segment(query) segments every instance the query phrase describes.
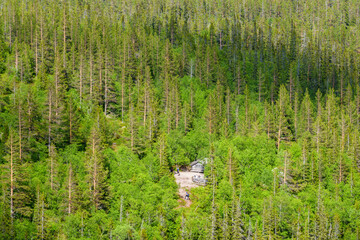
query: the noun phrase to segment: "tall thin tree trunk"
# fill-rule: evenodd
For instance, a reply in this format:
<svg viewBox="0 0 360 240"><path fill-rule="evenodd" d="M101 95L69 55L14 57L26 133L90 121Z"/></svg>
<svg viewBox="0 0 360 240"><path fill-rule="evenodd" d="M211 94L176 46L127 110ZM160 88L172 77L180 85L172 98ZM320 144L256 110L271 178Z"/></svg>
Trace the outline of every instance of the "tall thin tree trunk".
<svg viewBox="0 0 360 240"><path fill-rule="evenodd" d="M54 160L55 161L54 157L55 157L54 153L55 149L54 150L55 146L51 146L50 149L50 181L51 189L54 190L54 182L55 168L55 164Z"/></svg>
<svg viewBox="0 0 360 240"><path fill-rule="evenodd" d="M51 139L51 129L52 113L52 96L51 91L49 88L48 99L49 106L48 119L48 150L50 156Z"/></svg>
<svg viewBox="0 0 360 240"><path fill-rule="evenodd" d="M18 71L19 60L18 47L18 41L16 41L15 48L15 70Z"/></svg>
<svg viewBox="0 0 360 240"><path fill-rule="evenodd" d="M37 27L35 27L35 72L37 76L39 70L38 55L38 34Z"/></svg>
<svg viewBox="0 0 360 240"><path fill-rule="evenodd" d="M71 145L72 142L72 127L73 123L72 116L73 118L72 113L72 103L70 103L69 106L70 110L69 108L69 141Z"/></svg>
<svg viewBox="0 0 360 240"><path fill-rule="evenodd" d="M18 118L19 131L18 129L19 133L19 159L21 163L22 161L22 119L21 112L20 99L19 97L18 110L18 116L19 120Z"/></svg>
<svg viewBox="0 0 360 240"><path fill-rule="evenodd" d="M187 117L188 106L186 103L186 107L184 109L184 125L185 135L187 131L187 124L188 124L187 120L188 122Z"/></svg>
<svg viewBox="0 0 360 240"><path fill-rule="evenodd" d="M125 75L126 65L126 51L125 38L124 36L123 45L123 63L122 70L121 87L121 115L122 117L121 119L123 122L124 118L124 97L125 81L126 73ZM125 34L124 35L125 37Z"/></svg>
<svg viewBox="0 0 360 240"><path fill-rule="evenodd" d="M239 131L239 106L237 106L236 109L236 115L235 113L236 117L235 130L235 132L237 135Z"/></svg>
<svg viewBox="0 0 360 240"><path fill-rule="evenodd" d="M55 121L59 126L59 86L60 88L59 80L59 76L60 72L58 66L56 66L55 75L55 107Z"/></svg>
<svg viewBox="0 0 360 240"><path fill-rule="evenodd" d="M229 151L229 179L230 185L233 185L232 172L232 152L230 148Z"/></svg>
<svg viewBox="0 0 360 240"><path fill-rule="evenodd" d="M82 90L83 84L83 56L81 53L80 58L79 74L79 89L80 103L82 102L82 98L83 88Z"/></svg>
<svg viewBox="0 0 360 240"><path fill-rule="evenodd" d="M180 116L179 115L179 98L177 88L175 90L175 98L176 104L175 102L176 112L175 127L178 128L179 120Z"/></svg>
<svg viewBox="0 0 360 240"><path fill-rule="evenodd" d="M105 56L106 61L105 63L104 84L104 114L107 115L108 105L108 91L109 91L108 87L108 83L107 79L108 75L107 66L107 53Z"/></svg>
<svg viewBox="0 0 360 240"><path fill-rule="evenodd" d="M287 169L287 159L288 155L287 157L287 152L285 152L284 161L284 176L283 180L285 185L286 185L286 181Z"/></svg>
<svg viewBox="0 0 360 240"><path fill-rule="evenodd" d="M282 130L281 132L282 126L281 121L282 123L282 117L280 116L280 118L278 128L278 137L277 142L278 152L280 148L281 138ZM279 114L281 115L282 113Z"/></svg>
<svg viewBox="0 0 360 240"><path fill-rule="evenodd" d="M90 39L90 50L89 48L90 56L89 62L90 64L90 98L92 101L93 89L93 61L92 46L92 42Z"/></svg>
<svg viewBox="0 0 360 240"><path fill-rule="evenodd" d="M134 133L135 135L134 126L134 120L135 122L134 116L134 112L132 104L131 103L130 109L131 107L130 114L130 123L131 139L131 149L133 152L134 148Z"/></svg>
<svg viewBox="0 0 360 240"><path fill-rule="evenodd" d="M145 130L143 131L146 131L146 124L147 114L148 108L147 110L148 100L148 79L146 79L146 81L144 85L144 102L143 119L143 125Z"/></svg>
<svg viewBox="0 0 360 240"><path fill-rule="evenodd" d="M190 92L191 90L190 95L190 109L192 114L193 112L193 88L192 83L190 87L191 88Z"/></svg>
<svg viewBox="0 0 360 240"><path fill-rule="evenodd" d="M121 196L120 209L119 217L119 221L121 224L123 217L123 196Z"/></svg>
<svg viewBox="0 0 360 240"><path fill-rule="evenodd" d="M42 200L41 211L41 239L44 239L44 200Z"/></svg>
<svg viewBox="0 0 360 240"><path fill-rule="evenodd" d="M64 3L63 16L63 66L65 70L66 68L66 5L65 0L64 0L63 5Z"/></svg>
<svg viewBox="0 0 360 240"><path fill-rule="evenodd" d="M31 127L32 123L31 114L32 109L30 99L30 94L28 91L27 98L28 109L27 113L28 127L28 140L30 139L31 135Z"/></svg>
<svg viewBox="0 0 360 240"><path fill-rule="evenodd" d="M11 132L10 137L10 212L11 222L11 226L13 229L14 211L14 180L15 182L14 175L14 159L13 140L13 135Z"/></svg>
<svg viewBox="0 0 360 240"><path fill-rule="evenodd" d="M93 199L95 206L96 209L98 209L97 194L97 161L95 149L95 136L93 136L92 139L92 155L94 163L93 164L94 169L93 174Z"/></svg>
<svg viewBox="0 0 360 240"><path fill-rule="evenodd" d="M70 162L69 167L69 171L68 188L68 214L71 214L72 206L72 166Z"/></svg>
<svg viewBox="0 0 360 240"><path fill-rule="evenodd" d="M230 102L231 104L230 97L230 90L228 87L227 92L227 104L226 108L227 112L227 124L230 125Z"/></svg>
<svg viewBox="0 0 360 240"><path fill-rule="evenodd" d="M238 67L237 70L237 94L239 95L241 91L241 80L240 71L240 67Z"/></svg>

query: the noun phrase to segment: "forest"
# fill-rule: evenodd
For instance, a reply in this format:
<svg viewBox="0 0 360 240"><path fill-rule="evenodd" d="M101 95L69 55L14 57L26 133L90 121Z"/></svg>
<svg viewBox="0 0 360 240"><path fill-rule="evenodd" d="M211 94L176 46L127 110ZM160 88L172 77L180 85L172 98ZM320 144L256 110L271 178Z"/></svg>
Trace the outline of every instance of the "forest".
<svg viewBox="0 0 360 240"><path fill-rule="evenodd" d="M360 239L360 0L138 0L0 0L0 239L258 239L294 239L299 240ZM171 170L202 158L210 159L204 170L208 185L191 190L191 207L179 207L178 187Z"/></svg>

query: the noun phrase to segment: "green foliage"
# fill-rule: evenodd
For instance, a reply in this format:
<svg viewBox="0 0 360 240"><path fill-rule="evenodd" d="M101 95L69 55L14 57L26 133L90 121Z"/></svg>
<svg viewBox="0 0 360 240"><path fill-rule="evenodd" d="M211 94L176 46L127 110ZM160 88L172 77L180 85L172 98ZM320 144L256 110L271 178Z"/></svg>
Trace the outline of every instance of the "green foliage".
<svg viewBox="0 0 360 240"><path fill-rule="evenodd" d="M275 1L203 1L199 0L167 1L49 1L2 0L0 7L0 239L306 239L360 239L360 153L359 130L360 113L359 62L359 1ZM191 189L191 207L181 207L177 186L171 173L177 167L188 167L191 162L200 159L206 160L205 173L208 186Z"/></svg>

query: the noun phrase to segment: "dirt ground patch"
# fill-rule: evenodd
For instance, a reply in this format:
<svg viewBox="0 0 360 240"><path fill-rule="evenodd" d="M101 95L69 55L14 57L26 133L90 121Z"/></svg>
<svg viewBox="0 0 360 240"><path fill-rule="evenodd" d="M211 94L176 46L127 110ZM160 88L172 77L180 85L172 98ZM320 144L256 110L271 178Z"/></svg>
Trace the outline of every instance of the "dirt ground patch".
<svg viewBox="0 0 360 240"><path fill-rule="evenodd" d="M179 188L179 195L181 199L178 200L181 205L181 207L190 207L191 203L191 189L194 188L198 187L199 186L192 181L192 177L195 175L200 175L202 179L204 176L205 175L201 173L189 172L180 172L180 175L176 174L174 175L175 177L176 183L178 184ZM185 195L187 190L188 191L190 195L190 200L185 200Z"/></svg>

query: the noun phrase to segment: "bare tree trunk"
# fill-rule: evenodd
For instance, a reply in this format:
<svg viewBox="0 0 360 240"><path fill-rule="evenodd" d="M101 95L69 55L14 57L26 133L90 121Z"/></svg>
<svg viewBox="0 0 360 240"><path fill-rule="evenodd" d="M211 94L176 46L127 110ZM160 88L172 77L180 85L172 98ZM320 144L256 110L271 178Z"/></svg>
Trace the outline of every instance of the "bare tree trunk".
<svg viewBox="0 0 360 240"><path fill-rule="evenodd" d="M44 239L44 200L42 200L41 211L41 239Z"/></svg>
<svg viewBox="0 0 360 240"><path fill-rule="evenodd" d="M290 105L292 102L292 98L293 84L293 79L291 69L290 71L290 81L289 86L290 84L289 89L289 95Z"/></svg>
<svg viewBox="0 0 360 240"><path fill-rule="evenodd" d="M107 53L105 53L105 61L104 68L105 66L104 72L105 70L104 77L104 114L107 115L108 105L108 90L109 92L108 85L108 80L107 82L108 72L107 57Z"/></svg>
<svg viewBox="0 0 360 240"><path fill-rule="evenodd" d="M148 107L149 102L147 90L146 89L145 95L144 102L145 100L144 105L144 112L143 121L144 129L146 132L146 127L147 115L149 110L147 110L151 107Z"/></svg>
<svg viewBox="0 0 360 240"><path fill-rule="evenodd" d="M237 94L239 95L241 91L241 80L240 71L240 67L238 67L237 72Z"/></svg>
<svg viewBox="0 0 360 240"><path fill-rule="evenodd" d="M212 133L212 109L210 105L209 114L209 135L213 134Z"/></svg>
<svg viewBox="0 0 360 240"><path fill-rule="evenodd" d="M184 126L185 134L187 131L187 123L188 125L187 120L187 116L188 106L186 103L186 107L184 111Z"/></svg>
<svg viewBox="0 0 360 240"><path fill-rule="evenodd" d="M11 132L10 137L10 211L11 223L11 227L13 227L14 213L14 201L13 203L14 197L14 180L15 182L14 175L14 159L13 153L14 155L13 144L13 135Z"/></svg>
<svg viewBox="0 0 360 240"><path fill-rule="evenodd" d="M69 108L69 141L71 145L72 142L72 103L70 103L69 106L70 110Z"/></svg>
<svg viewBox="0 0 360 240"><path fill-rule="evenodd" d="M124 93L125 81L126 73L125 75L126 63L126 51L125 38L124 36L123 45L123 64L122 71L121 88L121 106L122 122L124 119ZM125 37L125 34L124 35Z"/></svg>
<svg viewBox="0 0 360 240"><path fill-rule="evenodd" d="M100 94L102 91L103 75L103 49L101 49L103 48L99 49L100 53L100 56L98 56L98 61L100 61L99 64L99 79L98 90L96 94L97 100L99 102L101 102ZM97 44L100 45L101 47L101 44Z"/></svg>
<svg viewBox="0 0 360 240"><path fill-rule="evenodd" d="M317 154L319 154L320 136L320 129L319 120L318 118L316 125L316 144Z"/></svg>
<svg viewBox="0 0 360 240"><path fill-rule="evenodd" d="M119 220L121 224L123 217L123 196L121 196L120 209Z"/></svg>
<svg viewBox="0 0 360 240"><path fill-rule="evenodd" d="M80 58L79 74L79 88L80 104L82 101L82 97L83 89L82 91L83 83L83 56L81 53Z"/></svg>
<svg viewBox="0 0 360 240"><path fill-rule="evenodd" d="M149 82L148 77L150 76L146 76L145 82L144 87L144 108L143 113L144 111L143 116L143 123L145 131L146 131L146 123L147 115L148 107L147 109L148 101L148 80ZM147 69L146 71L146 75L148 74Z"/></svg>
<svg viewBox="0 0 360 240"><path fill-rule="evenodd" d="M43 27L44 29L43 22L44 21L42 16L39 18L41 18L40 21L40 37L41 53L41 63L44 63L44 43L45 45L44 40L44 36L43 36L44 34ZM42 15L41 13L40 15Z"/></svg>
<svg viewBox="0 0 360 240"><path fill-rule="evenodd" d="M54 181L55 169L54 156L55 158L54 153L54 146L51 146L50 149L50 181L51 189L54 190Z"/></svg>
<svg viewBox="0 0 360 240"><path fill-rule="evenodd" d="M360 89L357 83L356 90L356 107L357 111L356 112L358 117L360 114L360 91L359 91ZM359 117L355 118L357 119L357 125L355 126L359 126L360 117L359 119Z"/></svg>
<svg viewBox="0 0 360 240"><path fill-rule="evenodd" d="M207 53L206 66L206 80L207 88L209 87L209 83L210 67L210 60L209 53Z"/></svg>
<svg viewBox="0 0 360 240"><path fill-rule="evenodd" d="M190 108L192 114L193 112L193 87L191 83L191 87L190 100Z"/></svg>
<svg viewBox="0 0 360 240"><path fill-rule="evenodd" d="M227 92L227 124L230 125L230 90L228 87Z"/></svg>
<svg viewBox="0 0 360 240"><path fill-rule="evenodd" d="M269 127L270 129L269 122L269 116L270 118L268 111L269 111L267 105L265 105L264 110L264 117L265 121L264 119L265 128L267 133L268 139L270 135L269 134Z"/></svg>
<svg viewBox="0 0 360 240"><path fill-rule="evenodd" d="M56 62L57 53L58 55L57 44L57 33L56 29L57 30L55 26L55 19L53 19L54 33L54 49L55 60Z"/></svg>
<svg viewBox="0 0 360 240"><path fill-rule="evenodd" d="M282 129L282 123L281 125L282 121L282 117L281 114L282 114L281 112L279 117L280 117L278 128L278 137L277 142L278 152L280 148L281 139Z"/></svg>
<svg viewBox="0 0 360 240"><path fill-rule="evenodd" d="M340 81L340 102L341 106L343 103L343 91L344 79L343 74L341 74Z"/></svg>
<svg viewBox="0 0 360 240"><path fill-rule="evenodd" d="M11 50L12 46L12 25L10 22L9 27L9 35L10 33L9 40L9 46Z"/></svg>
<svg viewBox="0 0 360 240"><path fill-rule="evenodd" d="M179 118L180 118L179 115L179 98L177 88L175 89L175 93L176 109L176 116L175 127L178 128Z"/></svg>
<svg viewBox="0 0 360 240"><path fill-rule="evenodd" d="M72 206L72 166L70 162L69 167L69 171L68 188L68 214L71 214Z"/></svg>
<svg viewBox="0 0 360 240"><path fill-rule="evenodd" d="M90 87L89 85L90 89L90 98L92 101L93 89L93 61L92 46L92 42L90 39L90 50L89 48L90 56L89 62L90 64Z"/></svg>
<svg viewBox="0 0 360 240"><path fill-rule="evenodd" d="M96 209L98 209L97 194L97 175L97 162L95 148L95 136L93 136L92 139L92 155L94 163L93 164L94 169L93 174L93 199L95 206Z"/></svg>
<svg viewBox="0 0 360 240"><path fill-rule="evenodd" d="M16 41L15 50L15 68L17 72L18 70L19 60L18 56L19 58L18 53L18 41Z"/></svg>
<svg viewBox="0 0 360 240"><path fill-rule="evenodd" d="M230 148L229 151L229 181L231 185L233 185L232 172L232 152Z"/></svg>
<svg viewBox="0 0 360 240"><path fill-rule="evenodd" d="M131 149L133 152L134 148L134 112L132 104L130 107L131 108L130 112L131 110L130 115L130 123L131 139Z"/></svg>
<svg viewBox="0 0 360 240"><path fill-rule="evenodd" d="M55 118L56 124L60 125L59 124L59 88L60 86L59 82L59 78L60 70L59 72L59 67L57 64L55 71Z"/></svg>
<svg viewBox="0 0 360 240"><path fill-rule="evenodd" d="M19 133L19 159L21 163L22 161L22 119L21 112L20 99L19 97L18 110L18 116L19 120L18 118L19 131L18 129Z"/></svg>
<svg viewBox="0 0 360 240"><path fill-rule="evenodd" d="M32 108L30 100L30 94L28 91L27 97L27 101L28 107L27 105L28 110L27 112L28 128L28 141L31 135L31 126L32 122L31 115Z"/></svg>
<svg viewBox="0 0 360 240"><path fill-rule="evenodd" d="M167 132L169 135L171 128L171 117L170 112L172 111L168 110L166 116L167 114Z"/></svg>
<svg viewBox="0 0 360 240"><path fill-rule="evenodd" d="M65 0L64 0L63 5L64 3L63 16L63 66L65 70L66 68L66 7L65 3L66 4Z"/></svg>
<svg viewBox="0 0 360 240"><path fill-rule="evenodd" d="M39 70L38 55L38 34L37 27L35 27L35 72L37 76Z"/></svg>
<svg viewBox="0 0 360 240"><path fill-rule="evenodd" d="M341 120L341 140L340 153L341 153L339 157L340 157L339 168L339 182L342 182L343 173L342 164L342 156L344 151L345 139L345 134L346 128L345 124L346 124L344 116L344 113L342 113Z"/></svg>
<svg viewBox="0 0 360 240"><path fill-rule="evenodd" d="M50 150L51 144L51 129L52 113L52 96L51 89L49 89L48 98L49 109L48 112L48 151L50 156L51 152L51 148Z"/></svg>
<svg viewBox="0 0 360 240"><path fill-rule="evenodd" d="M296 141L298 138L298 95L299 94L295 93L294 102L294 128L295 134L294 132L295 138Z"/></svg>
<svg viewBox="0 0 360 240"><path fill-rule="evenodd" d="M287 159L288 155L287 157L287 152L285 152L284 161L284 176L283 180L285 185L286 185L286 181L287 167Z"/></svg>
<svg viewBox="0 0 360 240"><path fill-rule="evenodd" d="M235 129L235 133L238 134L239 130L239 106L237 106L236 109L236 118Z"/></svg>

